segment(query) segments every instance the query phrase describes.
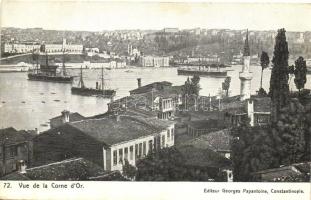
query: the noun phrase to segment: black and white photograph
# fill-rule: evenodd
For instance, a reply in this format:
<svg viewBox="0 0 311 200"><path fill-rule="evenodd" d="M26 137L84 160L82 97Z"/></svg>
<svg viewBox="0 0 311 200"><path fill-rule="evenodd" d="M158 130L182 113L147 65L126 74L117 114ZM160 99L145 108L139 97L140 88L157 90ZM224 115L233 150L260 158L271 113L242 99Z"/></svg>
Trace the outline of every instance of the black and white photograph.
<svg viewBox="0 0 311 200"><path fill-rule="evenodd" d="M311 121L311 4L306 3L212 2L107 1L29 0L3 0L1 4L0 25L1 31L0 84L0 179L5 188L10 188L9 182L25 184L30 181L55 181L47 187L62 187L59 181L81 184L106 182L105 184L137 182L204 182L207 193L212 191L207 186L219 181L225 185L229 182L310 183L311 156L310 151ZM295 190L270 190L257 193L300 193Z"/></svg>

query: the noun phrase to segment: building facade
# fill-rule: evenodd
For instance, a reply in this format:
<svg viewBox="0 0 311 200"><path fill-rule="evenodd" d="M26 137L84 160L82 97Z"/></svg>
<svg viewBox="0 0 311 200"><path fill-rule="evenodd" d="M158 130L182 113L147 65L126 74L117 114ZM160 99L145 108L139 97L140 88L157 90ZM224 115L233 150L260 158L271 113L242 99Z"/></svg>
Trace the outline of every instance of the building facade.
<svg viewBox="0 0 311 200"><path fill-rule="evenodd" d="M144 56L140 57L140 65L143 67L168 67L169 65L169 57L153 56Z"/></svg>
<svg viewBox="0 0 311 200"><path fill-rule="evenodd" d="M40 49L43 50L44 48L44 52L51 53L57 53L65 51L69 53L79 53L79 54L83 52L83 45L77 44L67 44L65 39L63 39L63 43L61 44L40 44L37 42L14 43L5 43L4 46L4 53L11 53L20 54L27 53L31 53ZM40 47L43 45L45 47Z"/></svg>
<svg viewBox="0 0 311 200"><path fill-rule="evenodd" d="M79 121L66 123L63 125L47 131L39 135L34 141L35 153L34 151L36 165L40 165L74 157L80 156L100 165L106 170L111 171L117 170L121 171L126 159L131 165L135 166L137 160L142 159L151 151L156 151L163 148L174 146L174 123L170 121L166 121L157 119L147 119L136 116L118 115L116 116L108 116L104 118L96 119L87 119Z"/></svg>
<svg viewBox="0 0 311 200"><path fill-rule="evenodd" d="M33 151L32 135L25 131L18 131L13 128L7 128L5 129L1 129L0 132L0 176L10 173L17 170L20 163L20 162L24 162L28 165L32 165Z"/></svg>
<svg viewBox="0 0 311 200"><path fill-rule="evenodd" d="M34 43L5 43L4 46L4 53L20 54L23 53L30 53L32 52L40 49L40 44Z"/></svg>

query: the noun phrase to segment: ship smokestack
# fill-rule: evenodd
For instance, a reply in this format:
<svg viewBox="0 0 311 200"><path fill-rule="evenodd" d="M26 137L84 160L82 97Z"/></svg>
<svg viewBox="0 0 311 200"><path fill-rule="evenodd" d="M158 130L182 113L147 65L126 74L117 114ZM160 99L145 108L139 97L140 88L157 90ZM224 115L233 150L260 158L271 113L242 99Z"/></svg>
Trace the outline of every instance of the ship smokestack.
<svg viewBox="0 0 311 200"><path fill-rule="evenodd" d="M62 122L64 123L68 123L70 119L69 120L69 116L70 112L67 110L65 110L61 112L62 116Z"/></svg>
<svg viewBox="0 0 311 200"><path fill-rule="evenodd" d="M138 89L139 88L141 87L141 78L137 78Z"/></svg>

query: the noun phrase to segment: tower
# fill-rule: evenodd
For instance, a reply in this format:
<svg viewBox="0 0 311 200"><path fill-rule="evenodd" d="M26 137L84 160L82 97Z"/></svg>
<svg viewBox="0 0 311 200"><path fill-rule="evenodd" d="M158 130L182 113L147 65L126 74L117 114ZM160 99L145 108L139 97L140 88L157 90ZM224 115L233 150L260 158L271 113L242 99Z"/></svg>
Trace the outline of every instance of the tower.
<svg viewBox="0 0 311 200"><path fill-rule="evenodd" d="M241 82L240 93L240 100L242 101L250 98L251 88L252 73L249 71L250 63L250 50L248 42L248 30L247 30L245 42L244 47L243 57L243 61L244 63L242 68L242 72L239 73L239 77Z"/></svg>

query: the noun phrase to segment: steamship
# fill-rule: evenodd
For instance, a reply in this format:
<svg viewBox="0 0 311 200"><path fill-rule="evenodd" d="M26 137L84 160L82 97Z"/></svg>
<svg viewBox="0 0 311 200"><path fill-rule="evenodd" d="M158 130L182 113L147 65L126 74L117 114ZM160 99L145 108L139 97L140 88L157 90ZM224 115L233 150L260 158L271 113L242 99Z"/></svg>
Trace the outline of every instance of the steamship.
<svg viewBox="0 0 311 200"><path fill-rule="evenodd" d="M40 67L38 63L39 58L39 54L35 55L37 56L36 61L37 61L36 66L36 67L28 71L28 80L41 81L55 82L62 83L72 83L74 77L67 74L64 61L64 57L63 60L63 65L61 71L60 69L60 73L58 70L59 66L57 65L52 65L48 63L48 56L46 53L46 61L45 65L40 64Z"/></svg>
<svg viewBox="0 0 311 200"><path fill-rule="evenodd" d="M112 89L105 89L103 71L103 67L101 70L101 84L98 84L98 82L96 82L96 88L91 88L85 87L85 85L83 79L83 75L82 66L81 68L80 77L79 82L77 87L72 87L71 90L72 94L80 95L85 96L96 96L106 98L112 98L116 95L116 91Z"/></svg>
<svg viewBox="0 0 311 200"><path fill-rule="evenodd" d="M194 75L203 76L222 77L226 77L227 75L227 71L224 69L229 66L227 66L222 64L212 64L208 65L198 64L179 64L179 66L177 70L177 74L180 75L192 76Z"/></svg>

